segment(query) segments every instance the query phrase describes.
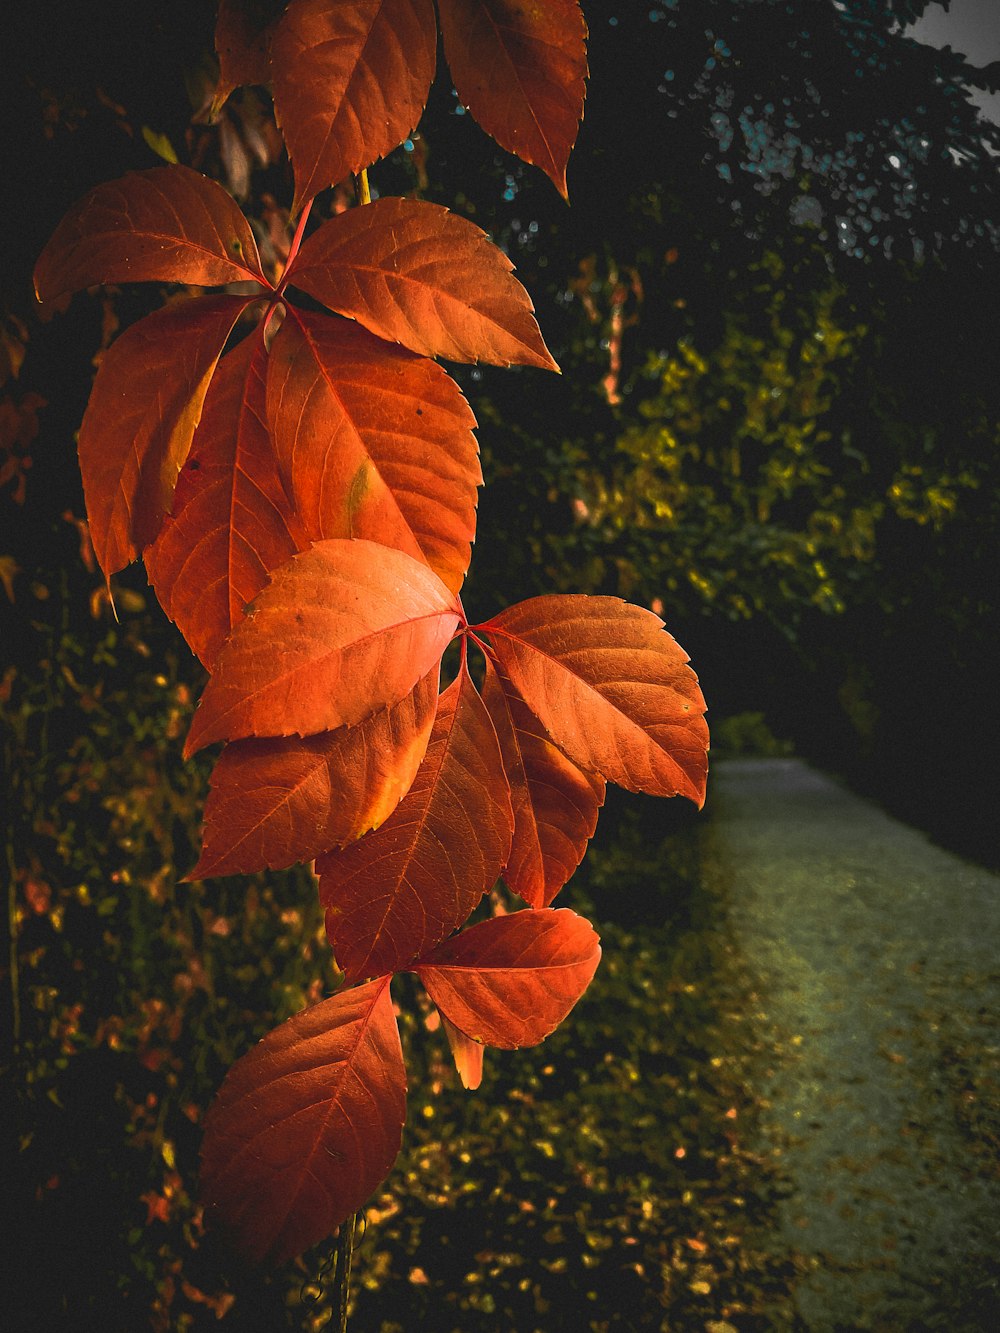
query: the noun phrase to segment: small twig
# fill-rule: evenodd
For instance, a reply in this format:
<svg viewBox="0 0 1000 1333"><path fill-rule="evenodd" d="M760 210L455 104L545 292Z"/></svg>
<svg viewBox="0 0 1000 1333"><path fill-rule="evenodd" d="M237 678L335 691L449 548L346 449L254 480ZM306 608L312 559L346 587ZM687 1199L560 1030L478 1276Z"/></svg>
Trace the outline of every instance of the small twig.
<svg viewBox="0 0 1000 1333"><path fill-rule="evenodd" d="M8 903L9 955L8 961L11 998L11 1018L12 1056L16 1060L19 1054L21 1037L21 1025L17 906L16 893L17 871L12 844L7 844L7 857L9 870L8 891Z"/></svg>
<svg viewBox="0 0 1000 1333"><path fill-rule="evenodd" d="M336 1241L336 1266L333 1284L333 1320L330 1327L338 1333L346 1333L347 1328L350 1278L356 1229L360 1215L353 1215L342 1224Z"/></svg>

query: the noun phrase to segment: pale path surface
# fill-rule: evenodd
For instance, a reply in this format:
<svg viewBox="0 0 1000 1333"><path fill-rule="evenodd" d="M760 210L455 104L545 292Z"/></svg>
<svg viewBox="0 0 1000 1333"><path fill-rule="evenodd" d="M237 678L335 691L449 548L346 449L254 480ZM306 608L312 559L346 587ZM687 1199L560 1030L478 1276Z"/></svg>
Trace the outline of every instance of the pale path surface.
<svg viewBox="0 0 1000 1333"><path fill-rule="evenodd" d="M797 1257L796 1303L804 1328L812 1330L1000 1330L1000 877L961 861L796 759L720 762L713 775L707 863L709 882L721 896L751 978L762 1056L756 1094L763 1099L761 1151L776 1157L789 1185L774 1244Z"/></svg>

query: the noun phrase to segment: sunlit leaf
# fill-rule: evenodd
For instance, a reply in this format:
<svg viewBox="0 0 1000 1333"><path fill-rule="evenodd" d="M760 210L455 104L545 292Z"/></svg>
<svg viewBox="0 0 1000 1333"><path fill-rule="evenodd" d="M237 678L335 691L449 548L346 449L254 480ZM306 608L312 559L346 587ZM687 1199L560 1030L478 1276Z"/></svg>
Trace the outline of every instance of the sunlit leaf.
<svg viewBox="0 0 1000 1333"><path fill-rule="evenodd" d="M400 703L374 713L356 725L305 737L250 739L227 744L214 768L205 813L205 826L201 856L189 879L288 867L354 840L383 823L409 789L426 751L437 704L438 671L435 667Z"/></svg>
<svg viewBox="0 0 1000 1333"><path fill-rule="evenodd" d="M503 148L544 171L566 196L566 167L583 112L586 73L586 24L576 0L438 0L445 54L458 95L479 123Z"/></svg>
<svg viewBox="0 0 1000 1333"><path fill-rule="evenodd" d="M511 790L514 815L514 838L503 876L508 886L534 907L548 906L576 869L595 830L605 791L604 779L580 769L549 740L544 728L509 682L487 662L483 698L496 729Z"/></svg>
<svg viewBox="0 0 1000 1333"><path fill-rule="evenodd" d="M147 570L162 607L206 666L211 667L220 648L272 571L309 543L283 488L264 418L264 348L259 337L250 337L222 359L213 378L188 460L178 478L172 510L155 542L144 552Z"/></svg>
<svg viewBox="0 0 1000 1333"><path fill-rule="evenodd" d="M290 271L290 282L336 312L354 318L378 336L399 343L420 354L467 362L480 360L501 365L522 364L557 369L541 338L527 293L512 275L513 265L479 228L435 204L387 197L331 218L306 240Z"/></svg>
<svg viewBox="0 0 1000 1333"><path fill-rule="evenodd" d="M79 434L79 457L94 552L107 577L130 563L158 534L171 505L178 474L188 454L214 370L230 333L248 301L234 297L206 297L174 304L145 317L118 337L102 359Z"/></svg>
<svg viewBox="0 0 1000 1333"><path fill-rule="evenodd" d="M559 747L577 764L629 789L662 796L685 795L701 806L705 795L708 735L704 700L687 657L652 612L611 597L555 596L535 597L506 609L480 629L488 636L502 670Z"/></svg>
<svg viewBox="0 0 1000 1333"><path fill-rule="evenodd" d="M474 1041L507 1049L533 1045L543 1040L559 1025L589 985L602 955L598 937L589 922L567 909L525 910L480 922L441 944L413 966L443 1017Z"/></svg>
<svg viewBox="0 0 1000 1333"><path fill-rule="evenodd" d="M185 750L189 754L212 742L258 735L309 735L360 722L376 710L400 702L436 664L462 618L454 598L429 567L400 552L368 542L334 539L317 543L277 570L222 650L193 720Z"/></svg>
<svg viewBox="0 0 1000 1333"><path fill-rule="evenodd" d="M327 911L327 929L338 963L351 979L400 969L432 947L463 922L495 882L508 853L512 827L510 800L495 733L485 708L465 669L441 697L426 755L407 796L380 828L350 846L317 859L321 900Z"/></svg>
<svg viewBox="0 0 1000 1333"><path fill-rule="evenodd" d="M344 991L301 1012L275 1030L231 1068L208 1114L202 1151L201 1191L207 1221L221 1229L254 1261L284 1262L327 1236L358 1209L386 1176L398 1154L405 1111L406 1080L387 976L366 985Z"/></svg>
<svg viewBox="0 0 1000 1333"><path fill-rule="evenodd" d="M297 312L286 320L272 345L268 376L267 409L276 454L306 531L311 538L362 537L394 547L426 561L454 592L460 587L469 564L480 472L471 411L456 384L433 362L385 343L349 321Z"/></svg>
<svg viewBox="0 0 1000 1333"><path fill-rule="evenodd" d="M276 117L286 141L295 176L295 211L321 190L365 168L398 146L417 125L433 77L436 58L436 26L432 0L292 0L272 36L273 91Z"/></svg>
<svg viewBox="0 0 1000 1333"><path fill-rule="evenodd" d="M35 291L40 302L99 284L144 281L171 282L207 286L252 280L266 285L252 228L231 196L219 184L184 166L177 165L133 173L95 187L66 214L46 246L35 268Z"/></svg>
<svg viewBox="0 0 1000 1333"><path fill-rule="evenodd" d="M482 1043L476 1042L458 1029L446 1018L442 1015L442 1023L461 1083L467 1090L475 1090L480 1086L482 1079L485 1047Z"/></svg>

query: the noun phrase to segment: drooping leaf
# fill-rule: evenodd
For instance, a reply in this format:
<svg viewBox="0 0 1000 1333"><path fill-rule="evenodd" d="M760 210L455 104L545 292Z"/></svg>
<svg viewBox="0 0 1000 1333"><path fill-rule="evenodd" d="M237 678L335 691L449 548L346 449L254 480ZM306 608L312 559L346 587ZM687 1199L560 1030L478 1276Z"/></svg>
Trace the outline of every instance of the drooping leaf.
<svg viewBox="0 0 1000 1333"><path fill-rule="evenodd" d="M466 1089L474 1090L481 1086L485 1049L482 1043L477 1043L450 1023L448 1019L441 1015L442 1023L460 1080Z"/></svg>
<svg viewBox="0 0 1000 1333"><path fill-rule="evenodd" d="M234 90L245 85L266 85L270 80L270 42L275 23L263 23L263 15L255 13L245 0L219 0L215 37L215 45L220 67L220 76L213 99L211 113L214 118Z"/></svg>
<svg viewBox="0 0 1000 1333"><path fill-rule="evenodd" d="M568 909L525 910L480 922L445 942L413 966L443 1017L474 1041L507 1049L537 1044L550 1034L563 1020L589 985L602 955L597 935L588 921Z"/></svg>
<svg viewBox="0 0 1000 1333"><path fill-rule="evenodd" d="M550 741L544 729L508 680L487 662L483 698L496 730L511 791L514 816L514 839L502 876L509 887L533 907L547 907L578 867L595 828L605 792L604 779L579 768Z"/></svg>
<svg viewBox="0 0 1000 1333"><path fill-rule="evenodd" d="M327 911L327 930L339 964L350 979L397 970L425 952L463 922L495 882L509 850L512 826L510 800L495 733L485 708L465 669L441 696L426 755L407 796L380 828L350 846L317 859L321 900Z"/></svg>
<svg viewBox="0 0 1000 1333"><path fill-rule="evenodd" d="M542 340L527 293L512 275L513 265L479 228L436 204L386 197L331 218L306 239L290 271L289 281L337 313L354 318L379 337L394 341L422 355L468 362L480 360L500 365L521 364L557 369Z"/></svg>
<svg viewBox="0 0 1000 1333"><path fill-rule="evenodd" d="M186 746L187 755L214 741L239 739L247 736L308 735L358 723L373 712L401 701L439 660L462 617L454 597L427 566L400 552L362 540L333 539L317 543L277 570L222 649L193 720Z"/></svg>
<svg viewBox="0 0 1000 1333"><path fill-rule="evenodd" d="M577 764L631 790L662 796L685 795L699 805L704 804L708 739L704 700L686 654L662 628L662 622L651 612L613 597L554 595L533 598L506 609L481 628L489 638L501 669L556 743Z"/></svg>
<svg viewBox="0 0 1000 1333"><path fill-rule="evenodd" d="M435 715L439 673L436 667L397 705L378 711L356 725L305 737L250 739L227 744L212 773L201 856L189 879L284 868L352 841L382 824L409 790L426 750Z"/></svg>
<svg viewBox="0 0 1000 1333"><path fill-rule="evenodd" d="M50 239L36 265L34 281L39 302L99 284L144 281L172 282L208 286L251 280L268 286L250 225L231 196L220 185L188 167L176 165L132 173L94 188L68 212Z"/></svg>
<svg viewBox="0 0 1000 1333"><path fill-rule="evenodd" d="M207 1117L202 1152L201 1191L207 1220L225 1232L254 1261L284 1262L327 1236L360 1207L388 1173L398 1153L405 1114L406 1079L387 978L341 992L297 1014L268 1035L231 1068Z"/></svg>
<svg viewBox="0 0 1000 1333"><path fill-rule="evenodd" d="M583 112L587 71L585 21L576 0L438 0L445 54L459 97L482 127L505 149L543 170L566 197L566 167Z"/></svg>
<svg viewBox="0 0 1000 1333"><path fill-rule="evenodd" d="M286 141L295 176L295 212L314 194L365 168L398 146L418 123L433 77L436 58L436 25L432 0L292 0L272 37L273 91L276 117Z"/></svg>
<svg viewBox="0 0 1000 1333"><path fill-rule="evenodd" d="M311 538L360 537L380 542L426 561L453 592L460 588L469 564L480 472L471 411L456 384L433 362L384 343L349 321L297 312L286 320L272 344L268 376L267 409L276 454L306 531Z"/></svg>
<svg viewBox="0 0 1000 1333"><path fill-rule="evenodd" d="M119 336L102 359L79 434L79 459L95 556L107 577L126 566L155 539L171 506L177 476L189 452L211 378L230 332L248 303L246 298L215 296L183 301L148 315Z"/></svg>
<svg viewBox="0 0 1000 1333"><path fill-rule="evenodd" d="M155 542L145 552L145 564L162 607L206 666L211 667L222 644L242 618L246 607L266 584L269 573L308 545L308 539L284 491L266 426L264 390L265 355L261 339L251 336L221 360L212 381L188 459L178 478L172 510Z"/></svg>

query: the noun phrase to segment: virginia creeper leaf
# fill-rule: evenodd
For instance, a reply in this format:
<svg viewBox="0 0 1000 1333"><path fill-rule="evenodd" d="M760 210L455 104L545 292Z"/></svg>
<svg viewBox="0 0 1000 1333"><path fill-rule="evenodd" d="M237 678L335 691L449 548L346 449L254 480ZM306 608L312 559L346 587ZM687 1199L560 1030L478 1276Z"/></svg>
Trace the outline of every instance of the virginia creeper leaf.
<svg viewBox="0 0 1000 1333"><path fill-rule="evenodd" d="M433 77L436 59L436 26L432 0L292 0L272 36L272 69L275 112L291 158L295 180L294 212L321 190L367 167L400 144L417 124Z"/></svg>
<svg viewBox="0 0 1000 1333"><path fill-rule="evenodd" d="M215 37L215 45L220 67L219 79L213 99L211 113L213 119L234 90L245 85L264 85L270 82L270 42L274 25L255 22L261 16L253 13L245 0L219 0Z"/></svg>
<svg viewBox="0 0 1000 1333"><path fill-rule="evenodd" d="M559 747L577 764L629 789L662 796L685 795L702 806L705 794L708 732L704 717L705 702L687 657L653 613L613 597L554 595L533 598L504 610L484 627L502 670Z"/></svg>
<svg viewBox="0 0 1000 1333"><path fill-rule="evenodd" d="M188 459L177 480L172 511L155 542L144 552L148 573L164 611L178 626L191 648L209 669L232 628L242 619L246 607L266 584L268 574L309 543L284 490L265 423L264 373L265 355L261 339L252 335L221 360L210 386Z"/></svg>
<svg viewBox="0 0 1000 1333"><path fill-rule="evenodd" d="M388 1173L399 1151L405 1111L406 1079L387 976L366 985L343 991L297 1014L271 1033L233 1065L208 1113L202 1150L201 1190L208 1220L221 1228L254 1261L284 1262L324 1238L360 1207Z"/></svg>
<svg viewBox="0 0 1000 1333"><path fill-rule="evenodd" d="M231 196L219 184L184 166L175 165L136 172L95 187L72 208L59 225L37 261L34 280L38 301L45 301L98 284L144 281L172 282L208 286L253 280L268 286L250 225Z"/></svg>
<svg viewBox="0 0 1000 1333"><path fill-rule="evenodd" d="M250 739L227 744L214 768L206 808L202 853L189 879L288 867L354 840L383 823L409 789L425 753L435 715L439 673L436 667L400 703L374 713L356 725L305 737Z"/></svg>
<svg viewBox="0 0 1000 1333"><path fill-rule="evenodd" d="M473 427L476 421L456 384L434 362L386 344L347 320L297 312L286 320L275 338L269 358L267 408L275 452L309 538L361 537L392 546L428 563L453 592L460 588L470 561L480 471Z"/></svg>
<svg viewBox="0 0 1000 1333"><path fill-rule="evenodd" d="M483 698L496 729L511 791L514 816L514 837L503 877L508 886L533 907L547 907L575 871L596 828L599 808L604 802L605 780L581 769L550 741L545 730L509 682L487 662Z"/></svg>
<svg viewBox="0 0 1000 1333"><path fill-rule="evenodd" d="M463 922L495 882L509 850L512 827L510 800L495 733L485 708L465 669L440 698L428 749L407 796L380 828L348 847L317 859L321 900L327 911L327 931L339 964L350 979L397 970L425 952Z"/></svg>
<svg viewBox="0 0 1000 1333"><path fill-rule="evenodd" d="M157 536L171 505L176 479L189 451L212 375L229 334L248 303L246 298L215 296L183 301L148 315L119 336L105 354L97 374L78 438L79 457L91 534L96 558L107 577L126 566Z"/></svg>
<svg viewBox="0 0 1000 1333"><path fill-rule="evenodd" d="M468 362L480 360L505 366L515 363L557 369L542 340L526 290L512 277L513 265L479 228L436 204L386 197L331 218L306 239L289 273L290 282L336 312L355 319L379 337L397 342L422 355Z"/></svg>
<svg viewBox="0 0 1000 1333"><path fill-rule="evenodd" d="M474 1090L481 1086L485 1049L482 1043L477 1043L450 1023L448 1019L441 1015L442 1025L445 1032L460 1080L466 1089Z"/></svg>
<svg viewBox="0 0 1000 1333"><path fill-rule="evenodd" d="M507 1049L538 1044L558 1026L589 985L601 956L598 937L589 922L568 909L525 910L483 921L447 940L413 966L443 1017L474 1041Z"/></svg>
<svg viewBox="0 0 1000 1333"><path fill-rule="evenodd" d="M458 95L481 126L505 149L543 170L566 197L566 167L583 112L587 72L585 19L576 0L438 0L445 54Z"/></svg>
<svg viewBox="0 0 1000 1333"><path fill-rule="evenodd" d="M437 662L462 618L454 597L427 566L398 551L366 541L333 539L317 543L277 570L222 649L193 720L186 746L187 755L214 741L273 735L308 735L358 723L373 712L401 701Z"/></svg>

